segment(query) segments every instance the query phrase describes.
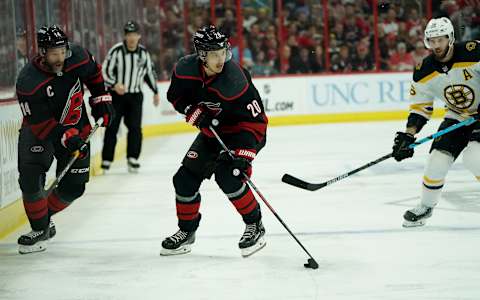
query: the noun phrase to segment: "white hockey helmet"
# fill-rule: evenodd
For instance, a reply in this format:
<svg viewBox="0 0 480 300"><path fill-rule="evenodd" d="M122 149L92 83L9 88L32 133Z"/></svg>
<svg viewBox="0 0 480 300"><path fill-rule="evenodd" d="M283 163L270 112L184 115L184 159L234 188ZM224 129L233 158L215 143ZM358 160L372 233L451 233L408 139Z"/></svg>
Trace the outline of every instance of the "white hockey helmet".
<svg viewBox="0 0 480 300"><path fill-rule="evenodd" d="M427 49L431 49L430 45L428 40L431 38L443 36L448 36L449 42L449 46L452 46L455 40L454 33L454 29L452 24L450 20L444 16L440 18L434 18L429 21L425 29L424 34L424 44Z"/></svg>

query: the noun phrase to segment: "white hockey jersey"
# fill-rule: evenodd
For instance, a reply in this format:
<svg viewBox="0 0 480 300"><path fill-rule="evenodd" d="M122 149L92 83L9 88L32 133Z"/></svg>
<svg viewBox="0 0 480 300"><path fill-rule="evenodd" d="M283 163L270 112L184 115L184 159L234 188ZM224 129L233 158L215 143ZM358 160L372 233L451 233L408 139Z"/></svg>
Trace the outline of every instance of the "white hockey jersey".
<svg viewBox="0 0 480 300"><path fill-rule="evenodd" d="M476 113L479 107L480 101L480 41L470 41L455 44L453 57L449 62L443 63L436 60L432 54L425 58L422 63L416 66L413 76L413 80L410 91L410 113L418 114L429 120L433 112L433 103L435 99L439 99L443 101L447 110L445 118L455 119L461 121Z"/></svg>

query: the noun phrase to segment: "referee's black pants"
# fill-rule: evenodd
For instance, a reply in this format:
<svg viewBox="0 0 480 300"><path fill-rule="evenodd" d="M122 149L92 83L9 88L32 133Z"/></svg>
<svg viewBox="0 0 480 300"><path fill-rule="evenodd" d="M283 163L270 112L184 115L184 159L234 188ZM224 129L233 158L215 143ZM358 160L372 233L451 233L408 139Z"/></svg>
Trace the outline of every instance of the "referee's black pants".
<svg viewBox="0 0 480 300"><path fill-rule="evenodd" d="M128 130L127 137L127 158L133 158L138 159L141 151L142 141L142 130L141 125L142 117L143 97L143 93L127 93L123 95L119 95L113 91L111 91L112 101L116 114L111 126L107 127L104 138L104 143L102 153L102 160L107 161L113 161L115 149L117 141L117 135L122 118Z"/></svg>

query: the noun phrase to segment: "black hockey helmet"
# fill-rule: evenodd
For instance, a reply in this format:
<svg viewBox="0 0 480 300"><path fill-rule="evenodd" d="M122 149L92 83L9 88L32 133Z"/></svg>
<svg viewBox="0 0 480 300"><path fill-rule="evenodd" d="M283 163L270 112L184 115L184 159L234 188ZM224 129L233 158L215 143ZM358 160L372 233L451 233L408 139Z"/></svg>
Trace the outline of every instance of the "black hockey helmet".
<svg viewBox="0 0 480 300"><path fill-rule="evenodd" d="M69 49L68 37L65 34L57 25L53 25L49 27L44 26L40 28L37 32L37 40L38 46L41 52L45 54L47 49L54 48L65 47Z"/></svg>
<svg viewBox="0 0 480 300"><path fill-rule="evenodd" d="M124 27L124 33L138 32L140 31L140 27L138 23L132 20L131 20L127 22Z"/></svg>
<svg viewBox="0 0 480 300"><path fill-rule="evenodd" d="M230 46L227 36L216 28L213 24L202 28L196 31L193 37L193 42L196 52L203 61L206 56L206 52L210 51L214 51L222 49L227 49L228 53L227 60L231 57Z"/></svg>

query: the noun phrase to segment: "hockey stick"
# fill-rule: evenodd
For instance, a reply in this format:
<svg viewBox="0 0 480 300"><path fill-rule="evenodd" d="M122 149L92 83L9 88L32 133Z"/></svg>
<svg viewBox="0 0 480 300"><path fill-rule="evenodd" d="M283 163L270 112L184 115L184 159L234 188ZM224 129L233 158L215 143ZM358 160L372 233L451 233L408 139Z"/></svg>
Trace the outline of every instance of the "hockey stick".
<svg viewBox="0 0 480 300"><path fill-rule="evenodd" d="M249 185L249 186L254 189L257 194L274 215L277 219L294 239L300 246L310 258L309 257L307 263L303 265L307 268L318 269L318 264L313 257L304 246L292 232L281 218L276 212L263 195L251 180L247 174L243 173L242 174ZM224 143L213 127L214 126L209 126L210 131L212 132L219 143L225 151L229 154L232 159L234 159L233 155ZM214 120L211 123L215 125L218 124L218 121Z"/></svg>
<svg viewBox="0 0 480 300"><path fill-rule="evenodd" d="M392 157L394 153L390 153L381 157L362 166L349 172L322 183L312 183L304 181L296 177L289 174L283 174L282 181L286 183L294 186L300 188L311 191L315 191L329 185L348 177L363 170L381 162ZM472 117L463 121L448 127L433 134L419 140L407 146L412 149L419 145L436 138L441 136L454 130L461 127L470 125L478 119Z"/></svg>
<svg viewBox="0 0 480 300"><path fill-rule="evenodd" d="M79 152L77 151L76 151L67 164L57 177L55 179L49 187L46 192L48 196L55 188L56 188L62 179L66 174L75 162L79 156ZM99 118L101 119L98 119L95 125L91 130L84 143L88 143L91 138L99 127L100 127L103 122L103 118Z"/></svg>

